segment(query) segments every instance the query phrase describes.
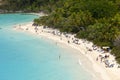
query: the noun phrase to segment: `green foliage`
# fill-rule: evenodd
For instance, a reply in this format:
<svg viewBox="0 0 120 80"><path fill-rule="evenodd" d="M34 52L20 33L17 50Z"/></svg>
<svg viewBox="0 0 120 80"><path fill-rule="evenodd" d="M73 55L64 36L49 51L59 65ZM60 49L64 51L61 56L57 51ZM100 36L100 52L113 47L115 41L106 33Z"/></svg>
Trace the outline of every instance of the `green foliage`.
<svg viewBox="0 0 120 80"><path fill-rule="evenodd" d="M93 17L98 19L99 18L107 18L111 17L116 14L118 7L115 3L109 0L90 0L86 1L86 9L87 9L92 13Z"/></svg>
<svg viewBox="0 0 120 80"><path fill-rule="evenodd" d="M16 11L16 10L20 11L18 10L24 11L31 12L35 11L34 12L44 11L45 7L47 7L47 10L46 12L51 12L49 11L48 11L49 9L52 10L53 5L58 1L56 0L4 0L4 2L5 4L1 6L0 7L2 9ZM44 10L43 8L44 6Z"/></svg>
<svg viewBox="0 0 120 80"><path fill-rule="evenodd" d="M120 64L120 49L119 51L120 47L115 47L111 50L113 51L111 52L115 57L118 63Z"/></svg>
<svg viewBox="0 0 120 80"><path fill-rule="evenodd" d="M112 25L113 25L119 29L120 31L120 13L117 13L112 19L111 21Z"/></svg>
<svg viewBox="0 0 120 80"><path fill-rule="evenodd" d="M120 63L120 34L119 37L118 35L114 41L114 47L111 53L114 55L115 55L117 62Z"/></svg>

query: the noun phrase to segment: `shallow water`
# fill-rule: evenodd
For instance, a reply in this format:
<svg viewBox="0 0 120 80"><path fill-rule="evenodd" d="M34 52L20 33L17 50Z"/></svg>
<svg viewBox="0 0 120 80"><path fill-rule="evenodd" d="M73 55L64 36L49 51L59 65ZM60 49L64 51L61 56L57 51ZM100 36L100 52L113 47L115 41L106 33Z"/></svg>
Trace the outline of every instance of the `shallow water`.
<svg viewBox="0 0 120 80"><path fill-rule="evenodd" d="M55 42L48 40L44 38L39 38L35 36L25 33L19 32L12 30L13 25L32 21L34 18L39 17L34 15L15 14L0 14L0 56L0 80L92 80L92 78L90 74L80 65L78 63L79 58L78 54L77 54L55 44ZM60 59L59 57L60 55Z"/></svg>

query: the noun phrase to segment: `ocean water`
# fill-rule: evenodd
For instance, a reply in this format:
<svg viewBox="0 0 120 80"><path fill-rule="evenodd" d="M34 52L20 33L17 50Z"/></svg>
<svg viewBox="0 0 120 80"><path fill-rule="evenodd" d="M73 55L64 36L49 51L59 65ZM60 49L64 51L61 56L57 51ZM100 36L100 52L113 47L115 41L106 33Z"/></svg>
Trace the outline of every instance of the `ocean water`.
<svg viewBox="0 0 120 80"><path fill-rule="evenodd" d="M54 41L43 38L39 38L33 35L31 35L27 33L19 32L15 31L12 29L14 25L18 24L32 21L34 18L39 17L34 15L16 14L0 14L0 80L92 80L92 76L86 70L82 65L79 65L78 61L80 58L79 54L73 52L68 50L61 46L57 45L56 44ZM60 60L59 58L60 55Z"/></svg>

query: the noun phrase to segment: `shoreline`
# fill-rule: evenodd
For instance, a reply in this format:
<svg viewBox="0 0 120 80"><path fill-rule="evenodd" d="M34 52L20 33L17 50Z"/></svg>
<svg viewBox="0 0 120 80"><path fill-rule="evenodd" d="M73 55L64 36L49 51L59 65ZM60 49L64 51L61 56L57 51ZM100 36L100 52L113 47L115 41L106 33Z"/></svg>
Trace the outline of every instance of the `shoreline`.
<svg viewBox="0 0 120 80"><path fill-rule="evenodd" d="M88 66L91 66L93 69L93 73L91 69L90 71L90 75L92 72L95 77L98 77L99 80L120 80L119 74L120 70L120 68L117 68L118 65L117 65L115 61L114 62L115 66L111 68L106 68L104 62L100 62L100 60L95 61L97 60L96 59L99 55L103 54L99 51L97 51L101 49L97 47L97 50L93 50L93 46L92 48L93 43L80 39L79 40L75 38L74 35L70 34L67 34L67 36L63 34L61 35L59 31L55 29L47 28L43 28L43 26L37 27L36 27L32 25L33 23L34 22L30 22L28 23L17 25L14 26L14 30L18 31L29 32L29 33L37 35L39 38L39 36L42 37L48 38L55 41L56 43L62 45L60 44L64 44L67 47L68 46L72 48L77 50L80 53L86 56L88 59L88 60L93 64ZM114 56L113 56L109 54L110 56L109 60L110 58L110 60L114 60ZM78 43L73 43L73 40L77 42L77 40L80 42Z"/></svg>
<svg viewBox="0 0 120 80"><path fill-rule="evenodd" d="M0 12L0 14L20 14L31 15L35 15L40 17L41 16L46 16L48 15L42 12L37 13L33 12L34 13L30 12L4 12L6 13L2 12L4 13Z"/></svg>

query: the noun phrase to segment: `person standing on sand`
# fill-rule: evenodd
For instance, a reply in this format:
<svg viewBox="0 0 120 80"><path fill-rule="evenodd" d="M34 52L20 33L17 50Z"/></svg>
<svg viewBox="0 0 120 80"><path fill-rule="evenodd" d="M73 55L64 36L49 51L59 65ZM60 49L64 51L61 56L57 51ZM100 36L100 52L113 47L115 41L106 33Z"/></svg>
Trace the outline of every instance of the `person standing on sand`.
<svg viewBox="0 0 120 80"><path fill-rule="evenodd" d="M97 56L96 61L98 61L98 57Z"/></svg>
<svg viewBox="0 0 120 80"><path fill-rule="evenodd" d="M59 61L61 59L61 55L59 55Z"/></svg>
<svg viewBox="0 0 120 80"><path fill-rule="evenodd" d="M69 39L68 42L69 43L70 43Z"/></svg>

